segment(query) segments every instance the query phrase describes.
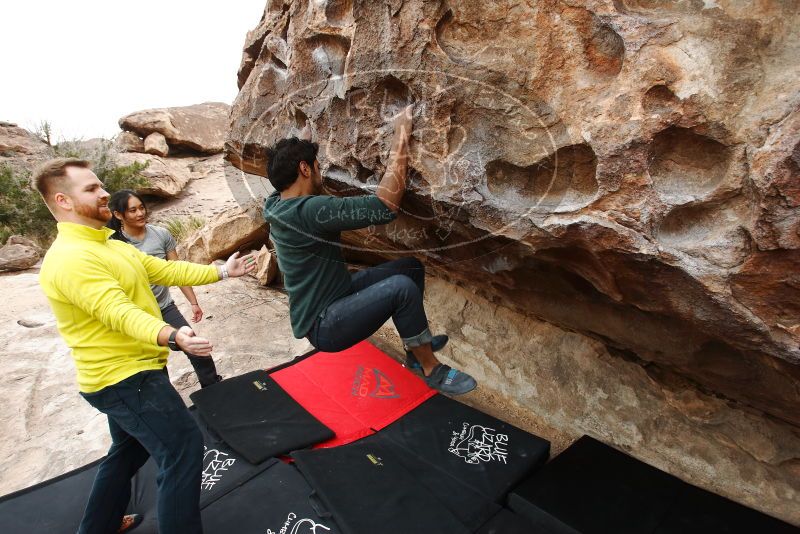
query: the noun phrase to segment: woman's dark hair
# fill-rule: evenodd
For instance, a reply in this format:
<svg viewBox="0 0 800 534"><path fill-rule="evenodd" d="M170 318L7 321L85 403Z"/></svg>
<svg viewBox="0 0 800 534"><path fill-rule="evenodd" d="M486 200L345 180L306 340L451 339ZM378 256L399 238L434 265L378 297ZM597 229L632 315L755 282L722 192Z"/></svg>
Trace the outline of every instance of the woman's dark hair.
<svg viewBox="0 0 800 534"><path fill-rule="evenodd" d="M132 190L124 189L112 194L107 205L112 214L112 216L106 226L116 231L111 238L126 242L129 242L122 232L122 222L114 214L114 212L119 212L124 214L127 210L130 197L134 197L138 199L147 210L146 205L142 197Z"/></svg>
<svg viewBox="0 0 800 534"><path fill-rule="evenodd" d="M280 141L266 150L267 162L267 177L275 189L280 192L291 186L296 180L298 173L298 165L303 161L313 168L314 162L317 156L318 148L317 144L307 140L301 140L294 136Z"/></svg>

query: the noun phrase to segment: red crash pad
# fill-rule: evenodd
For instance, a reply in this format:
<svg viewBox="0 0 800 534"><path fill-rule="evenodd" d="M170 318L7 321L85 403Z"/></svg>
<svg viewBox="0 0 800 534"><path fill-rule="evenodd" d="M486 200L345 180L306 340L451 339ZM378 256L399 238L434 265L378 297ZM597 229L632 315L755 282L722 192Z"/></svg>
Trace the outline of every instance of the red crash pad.
<svg viewBox="0 0 800 534"><path fill-rule="evenodd" d="M415 408L435 394L421 379L366 340L354 346L338 353L315 352L271 372L271 377L304 408L335 433L335 437L319 444L315 448L343 445L367 436L385 427Z"/></svg>

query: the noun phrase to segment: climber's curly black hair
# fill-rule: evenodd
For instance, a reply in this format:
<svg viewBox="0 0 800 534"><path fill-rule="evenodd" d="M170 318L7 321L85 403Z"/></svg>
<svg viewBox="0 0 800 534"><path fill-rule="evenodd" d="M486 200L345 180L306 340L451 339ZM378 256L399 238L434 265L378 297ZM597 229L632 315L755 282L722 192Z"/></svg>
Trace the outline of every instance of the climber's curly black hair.
<svg viewBox="0 0 800 534"><path fill-rule="evenodd" d="M274 146L266 150L267 163L266 168L267 176L274 188L280 192L291 186L297 180L299 163L304 161L313 168L318 152L318 144L295 137L279 140Z"/></svg>

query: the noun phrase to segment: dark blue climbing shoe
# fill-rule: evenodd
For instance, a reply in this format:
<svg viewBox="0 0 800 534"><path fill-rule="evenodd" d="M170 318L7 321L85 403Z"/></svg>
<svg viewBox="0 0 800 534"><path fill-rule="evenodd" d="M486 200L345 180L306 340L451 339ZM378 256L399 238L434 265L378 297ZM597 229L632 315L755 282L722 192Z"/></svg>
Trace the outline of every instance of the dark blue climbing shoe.
<svg viewBox="0 0 800 534"><path fill-rule="evenodd" d="M432 337L431 346L432 351L436 352L445 347L450 338L446 335L436 335ZM406 357L405 366L411 370L420 371L422 368L412 352L407 350L406 353Z"/></svg>
<svg viewBox="0 0 800 534"><path fill-rule="evenodd" d="M428 386L442 393L453 395L460 395L473 390L478 385L472 376L443 364L439 364L433 370L429 376L422 377Z"/></svg>

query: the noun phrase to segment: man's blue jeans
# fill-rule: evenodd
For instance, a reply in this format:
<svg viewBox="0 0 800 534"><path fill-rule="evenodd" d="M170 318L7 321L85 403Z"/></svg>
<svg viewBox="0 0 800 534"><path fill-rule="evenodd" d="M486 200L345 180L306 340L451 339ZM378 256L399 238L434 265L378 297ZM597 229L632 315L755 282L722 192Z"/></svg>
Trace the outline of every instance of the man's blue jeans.
<svg viewBox="0 0 800 534"><path fill-rule="evenodd" d="M337 352L350 347L374 334L391 317L405 345L410 348L430 343L432 338L423 304L425 270L421 262L415 258L403 258L353 273L349 293L329 305L316 319L307 337L314 347L325 352Z"/></svg>
<svg viewBox="0 0 800 534"><path fill-rule="evenodd" d="M79 530L79 534L105 534L117 532L131 496L131 479L151 455L158 466L158 521L160 534L189 534L202 533L199 505L203 452L202 434L178 393L171 384L165 369L141 372L97 392L81 394L89 403L107 416L113 444L99 467Z"/></svg>

